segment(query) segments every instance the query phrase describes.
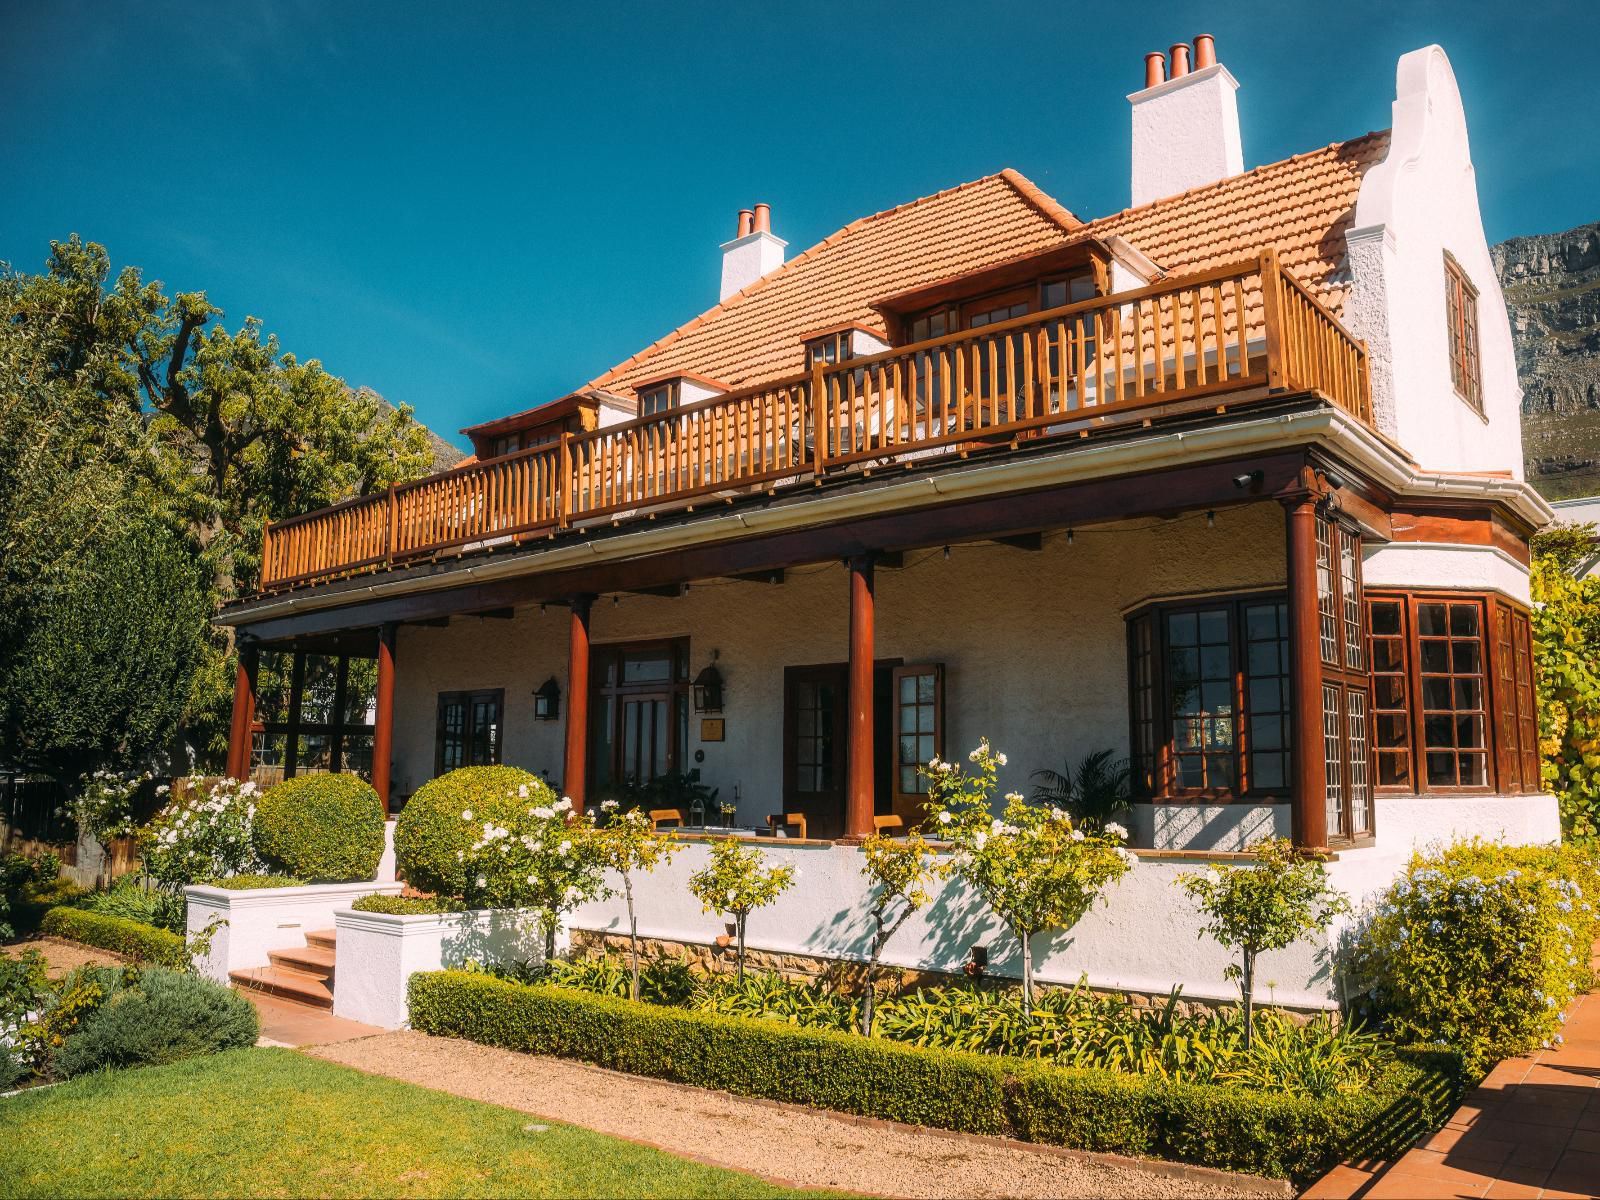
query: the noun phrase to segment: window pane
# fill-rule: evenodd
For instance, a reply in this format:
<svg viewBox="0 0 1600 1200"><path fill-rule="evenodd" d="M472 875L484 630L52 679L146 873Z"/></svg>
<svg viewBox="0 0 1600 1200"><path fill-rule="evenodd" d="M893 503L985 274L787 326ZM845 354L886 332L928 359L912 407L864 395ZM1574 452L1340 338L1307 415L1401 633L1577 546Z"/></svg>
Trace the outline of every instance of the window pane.
<svg viewBox="0 0 1600 1200"><path fill-rule="evenodd" d="M346 670L345 703L343 720L346 724L359 725L370 725L375 721L376 701L377 663L375 659L353 657L347 660Z"/></svg>
<svg viewBox="0 0 1600 1200"><path fill-rule="evenodd" d="M324 725L334 723L335 702L337 685L338 659L327 655L306 654L304 658L304 675L301 692L300 719L302 724Z"/></svg>

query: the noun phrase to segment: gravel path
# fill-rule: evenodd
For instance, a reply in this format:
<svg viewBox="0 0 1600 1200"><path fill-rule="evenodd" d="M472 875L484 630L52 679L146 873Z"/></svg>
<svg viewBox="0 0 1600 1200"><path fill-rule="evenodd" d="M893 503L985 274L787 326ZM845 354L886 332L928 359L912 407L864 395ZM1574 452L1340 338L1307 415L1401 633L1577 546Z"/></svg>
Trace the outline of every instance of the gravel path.
<svg viewBox="0 0 1600 1200"><path fill-rule="evenodd" d="M28 949L38 950L46 960L48 974L51 979L59 978L79 966L87 964L104 965L122 965L127 961L123 956L77 943L45 937L40 937L0 946L0 953L10 957L19 957Z"/></svg>
<svg viewBox="0 0 1600 1200"><path fill-rule="evenodd" d="M1286 1185L1189 1169L1146 1167L1134 1161L1046 1148L1028 1148L996 1139L956 1137L735 1097L728 1094L630 1076L564 1060L528 1055L405 1030L308 1049L307 1053L370 1072L645 1143L676 1154L797 1185L905 1197L1231 1197L1290 1194Z"/></svg>

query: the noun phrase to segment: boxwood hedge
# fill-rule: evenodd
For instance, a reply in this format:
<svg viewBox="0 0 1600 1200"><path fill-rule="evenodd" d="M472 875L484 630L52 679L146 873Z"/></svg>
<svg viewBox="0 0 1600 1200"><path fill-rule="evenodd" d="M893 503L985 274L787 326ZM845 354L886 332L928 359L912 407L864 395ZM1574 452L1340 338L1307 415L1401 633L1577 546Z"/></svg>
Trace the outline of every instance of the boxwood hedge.
<svg viewBox="0 0 1600 1200"><path fill-rule="evenodd" d="M282 781L268 789L258 801L253 828L254 847L265 861L302 880L331 883L368 881L375 877L384 849L385 812L373 787L354 774L308 774Z"/></svg>
<svg viewBox="0 0 1600 1200"><path fill-rule="evenodd" d="M1158 1078L1065 1068L1032 1060L926 1049L848 1034L648 1005L548 986L516 984L476 972L445 971L413 975L409 985L410 1020L416 1030L523 1051L577 1059L628 1073L895 1121L1097 1151L1162 1158L1301 1181L1314 1179L1347 1155L1388 1154L1444 1121L1459 1092L1459 1075L1448 1057L1407 1055L1387 1069L1377 1085L1361 1093L1315 1099L1212 1085L1175 1084Z"/></svg>
<svg viewBox="0 0 1600 1200"><path fill-rule="evenodd" d="M122 917L72 907L54 907L45 914L40 927L42 934L81 943L128 956L134 960L162 966L181 967L188 963L184 938L167 930Z"/></svg>

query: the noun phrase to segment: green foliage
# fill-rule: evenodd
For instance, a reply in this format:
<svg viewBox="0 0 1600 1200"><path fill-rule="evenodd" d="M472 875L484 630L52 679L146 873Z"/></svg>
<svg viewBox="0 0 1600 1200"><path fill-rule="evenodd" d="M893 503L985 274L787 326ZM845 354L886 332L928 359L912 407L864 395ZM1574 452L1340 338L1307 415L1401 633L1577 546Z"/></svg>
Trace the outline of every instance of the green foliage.
<svg viewBox="0 0 1600 1200"><path fill-rule="evenodd" d="M1086 914L1107 885L1121 878L1137 861L1122 845L1128 830L1112 822L1090 835L1075 827L1066 810L1030 805L1019 792L1007 793L1002 817L993 816L991 799L997 789L997 770L1006 764L1005 754L994 752L986 738L967 756L975 768L970 772L935 757L922 772L929 782L928 809L934 820L934 829L955 846L949 865L1016 936L1022 951L1022 999L1025 1014L1032 1001L1033 938L1042 932L1068 929Z"/></svg>
<svg viewBox="0 0 1600 1200"><path fill-rule="evenodd" d="M690 876L689 890L702 903L703 911L725 913L734 916L736 928L737 973L740 980L744 979L746 922L751 911L772 904L798 878L798 869L784 865L768 866L762 853L754 847L741 847L735 839L723 839L712 843L708 864Z"/></svg>
<svg viewBox="0 0 1600 1200"><path fill-rule="evenodd" d="M241 995L198 976L153 967L140 971L133 986L118 991L83 1020L65 1040L54 1060L58 1074L68 1077L99 1069L159 1065L256 1043L260 1025L254 1006Z"/></svg>
<svg viewBox="0 0 1600 1200"><path fill-rule="evenodd" d="M397 818L394 840L398 874L418 890L462 898L470 890L466 856L481 834L481 823L512 819L532 802L548 804L554 801L547 784L527 771L507 766L461 768L424 783L410 798Z"/></svg>
<svg viewBox="0 0 1600 1200"><path fill-rule="evenodd" d="M679 959L661 956L641 966L635 984L633 960L622 962L610 956L571 961L553 960L538 968L527 970L490 967L489 972L501 978L530 983L546 982L559 986L579 989L600 995L638 999L651 1004L678 1007L686 1006L696 994L699 983L693 971Z"/></svg>
<svg viewBox="0 0 1600 1200"><path fill-rule="evenodd" d="M61 859L52 850L36 855L8 854L0 855L0 940L33 932L46 910L67 896L72 886L60 877Z"/></svg>
<svg viewBox="0 0 1600 1200"><path fill-rule="evenodd" d="M302 886L310 881L295 876L270 873L248 873L232 876L205 880L204 884L232 891L245 891Z"/></svg>
<svg viewBox="0 0 1600 1200"><path fill-rule="evenodd" d="M1590 982L1589 953L1599 931L1595 906L1600 897L1600 873L1590 852L1580 847L1513 847L1472 840L1412 859L1404 873L1376 900L1353 948L1352 964L1357 981L1371 987L1370 1000L1397 1037L1452 1046L1472 1069L1483 1070L1499 1059L1560 1042L1565 1006Z"/></svg>
<svg viewBox="0 0 1600 1200"><path fill-rule="evenodd" d="M606 800L598 807L605 822L596 832L594 845L601 866L616 873L621 882L629 921L631 976L630 996L636 1000L640 998L640 959L633 885L635 872L652 873L658 866L669 863L681 845L670 836L656 832L645 811L637 808L617 812L618 801Z"/></svg>
<svg viewBox="0 0 1600 1200"><path fill-rule="evenodd" d="M207 787L202 779L194 779L139 833L145 871L163 888L174 893L186 886L233 875L260 873L263 867L254 847L253 829L260 790L253 781L218 780Z"/></svg>
<svg viewBox="0 0 1600 1200"><path fill-rule="evenodd" d="M873 1028L878 968L882 952L890 939L913 913L929 902L928 886L939 873L932 860L929 846L919 833L913 832L901 840L875 833L862 844L863 864L861 872L868 880L871 896L869 914L875 924L869 957L867 986L864 995L860 1020L862 1032L870 1036Z"/></svg>
<svg viewBox="0 0 1600 1200"><path fill-rule="evenodd" d="M463 911L466 906L459 900L446 897L389 895L377 893L359 897L350 907L355 911L392 915L419 915L438 914Z"/></svg>
<svg viewBox="0 0 1600 1200"><path fill-rule="evenodd" d="M1316 1098L1066 1068L1036 1061L920 1048L853 1034L646 1005L559 988L521 985L466 971L414 974L409 985L411 1023L420 1031L528 1052L576 1059L623 1072L882 1119L1115 1153L1154 1156L1307 1182L1350 1153L1378 1156L1394 1152L1445 1119L1458 1093L1448 1060L1393 1062L1364 1090Z"/></svg>
<svg viewBox="0 0 1600 1200"><path fill-rule="evenodd" d="M1256 862L1247 868L1223 864L1201 873L1183 874L1178 881L1204 917L1201 933L1240 953L1240 962L1229 966L1227 975L1240 981L1244 1015L1245 1042L1248 1047L1253 1033L1253 992L1256 959L1260 953L1283 949L1318 931L1327 929L1336 916L1349 911L1348 899L1328 885L1326 870L1320 860L1297 856L1290 838L1261 838L1250 846Z"/></svg>
<svg viewBox="0 0 1600 1200"><path fill-rule="evenodd" d="M58 983L48 986L35 1012L28 1015L13 1037L17 1057L31 1074L50 1079L60 1075L57 1059L67 1039L111 997L127 983L128 973L124 970L83 965L70 972Z"/></svg>
<svg viewBox="0 0 1600 1200"><path fill-rule="evenodd" d="M374 789L356 774L340 773L300 775L273 785L259 799L253 825L254 847L262 860L308 882L365 882L375 877L384 848L385 811Z"/></svg>
<svg viewBox="0 0 1600 1200"><path fill-rule="evenodd" d="M78 942L123 955L135 961L177 968L185 966L188 960L184 939L176 933L128 919L70 907L55 907L46 912L40 929L46 935Z"/></svg>
<svg viewBox="0 0 1600 1200"><path fill-rule="evenodd" d="M185 908L181 895L148 886L142 878L131 874L116 879L108 889L89 893L73 902L72 907L147 924L182 934L186 924Z"/></svg>
<svg viewBox="0 0 1600 1200"><path fill-rule="evenodd" d="M818 981L793 982L774 972L756 972L739 979L723 976L701 977L692 993L690 1006L697 1011L780 1022L798 1027L848 1032L861 1028L861 1004Z"/></svg>
<svg viewBox="0 0 1600 1200"><path fill-rule="evenodd" d="M1587 539L1592 527L1559 527L1536 536L1531 588L1534 603L1532 622L1540 727L1541 776L1543 784L1558 797L1565 836L1572 840L1593 842L1600 837L1600 578L1578 579L1567 573L1577 556L1589 547Z"/></svg>
<svg viewBox="0 0 1600 1200"><path fill-rule="evenodd" d="M121 774L101 768L87 779L72 804L73 817L80 831L86 832L104 844L133 834L158 808L169 791L169 785L156 782L155 772L149 771Z"/></svg>
<svg viewBox="0 0 1600 1200"><path fill-rule="evenodd" d="M1049 769L1034 770L1031 777L1037 780L1031 799L1036 805L1064 808L1085 830L1100 830L1127 811L1131 802L1129 761L1116 758L1113 750L1103 749L1086 754L1075 770L1068 763L1060 773Z"/></svg>

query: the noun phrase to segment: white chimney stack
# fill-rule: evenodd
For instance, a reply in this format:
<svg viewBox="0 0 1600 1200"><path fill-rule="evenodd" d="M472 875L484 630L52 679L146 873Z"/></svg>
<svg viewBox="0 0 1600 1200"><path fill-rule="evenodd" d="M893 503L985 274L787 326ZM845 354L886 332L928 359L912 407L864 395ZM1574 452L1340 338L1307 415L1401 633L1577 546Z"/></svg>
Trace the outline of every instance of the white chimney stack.
<svg viewBox="0 0 1600 1200"><path fill-rule="evenodd" d="M1167 57L1157 52L1146 55L1145 89L1128 96L1132 109L1132 205L1137 206L1235 175L1244 170L1236 96L1238 81L1216 59L1212 35L1199 35L1194 43L1194 67L1190 68L1190 45L1181 42L1171 48L1171 72L1168 78Z"/></svg>
<svg viewBox="0 0 1600 1200"><path fill-rule="evenodd" d="M787 243L771 234L770 207L763 203L740 211L735 239L722 245L722 267L720 300L726 299L783 264Z"/></svg>

